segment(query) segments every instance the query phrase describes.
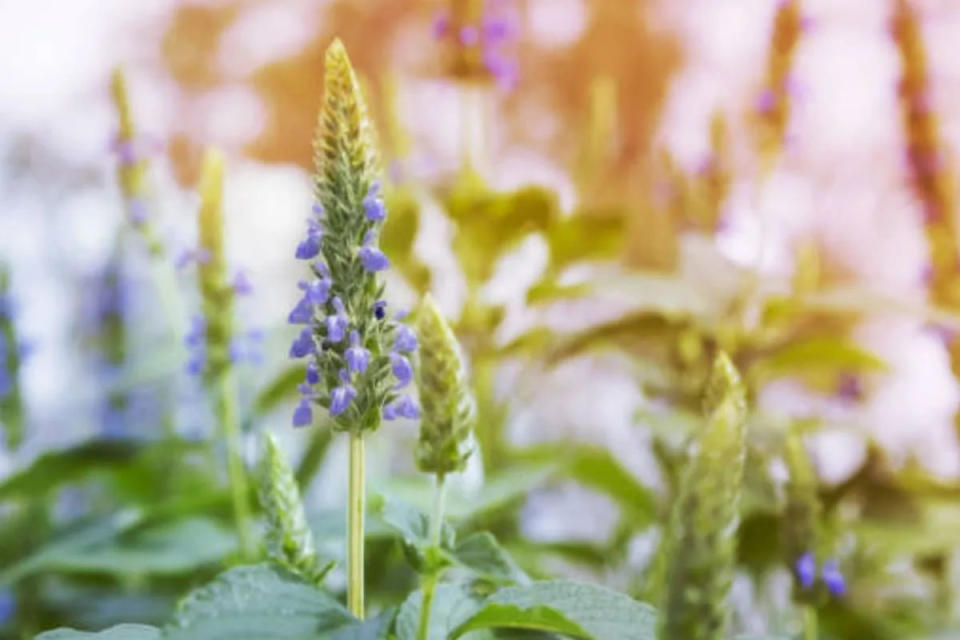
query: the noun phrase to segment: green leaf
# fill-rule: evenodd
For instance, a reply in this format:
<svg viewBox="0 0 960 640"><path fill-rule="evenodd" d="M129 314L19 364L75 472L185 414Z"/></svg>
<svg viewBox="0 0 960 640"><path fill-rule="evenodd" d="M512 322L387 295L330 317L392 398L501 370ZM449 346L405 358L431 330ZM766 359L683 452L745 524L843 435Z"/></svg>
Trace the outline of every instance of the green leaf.
<svg viewBox="0 0 960 640"><path fill-rule="evenodd" d="M431 605L431 611L427 640L446 640L452 631L477 612L480 603L470 592L468 586L461 584L441 583L436 587ZM422 599L422 591L418 590L409 595L401 607L395 623L395 632L398 640L416 640ZM469 640L486 640L493 637L487 632L481 631L464 636Z"/></svg>
<svg viewBox="0 0 960 640"><path fill-rule="evenodd" d="M772 353L754 362L748 372L751 382L756 383L774 378L791 375L844 372L873 372L886 370L886 364L874 355L844 337L830 336L818 336L809 338L790 341Z"/></svg>
<svg viewBox="0 0 960 640"><path fill-rule="evenodd" d="M389 637L389 632L398 611L396 607L389 607L376 616L362 621L357 620L337 629L329 636L329 640L383 640Z"/></svg>
<svg viewBox="0 0 960 640"><path fill-rule="evenodd" d="M429 517L415 506L402 500L381 496L371 499L371 507L377 515L386 525L394 530L408 544L420 547L430 546L429 525ZM452 528L448 524L444 523L441 539L441 546L452 547L455 534Z"/></svg>
<svg viewBox="0 0 960 640"><path fill-rule="evenodd" d="M150 446L143 441L128 439L102 440L98 439L85 442L64 450L49 452L39 457L27 468L7 478L0 486L0 500L23 495L39 495L59 485L75 481L79 478L91 473L113 470L134 464L139 454Z"/></svg>
<svg viewBox="0 0 960 640"><path fill-rule="evenodd" d="M562 634L585 640L654 640L656 614L654 609L623 594L591 584L559 580L534 583L528 586L506 587L491 595L477 612L453 631L451 638L458 638L468 631L489 628L521 628Z"/></svg>
<svg viewBox="0 0 960 640"><path fill-rule="evenodd" d="M263 387L256 397L251 412L252 416L261 416L271 411L288 399L295 396L297 387L305 379L305 364L294 364L285 368Z"/></svg>
<svg viewBox="0 0 960 640"><path fill-rule="evenodd" d="M35 640L160 640L160 630L155 627L135 624L122 624L99 632L85 632L62 628L42 633L37 636Z"/></svg>
<svg viewBox="0 0 960 640"><path fill-rule="evenodd" d="M458 543L452 555L457 562L485 579L496 582L525 582L529 579L516 564L506 550L501 547L492 534L488 532L479 532L471 535Z"/></svg>
<svg viewBox="0 0 960 640"><path fill-rule="evenodd" d="M222 574L209 584L192 592L180 603L173 622L164 629L164 640L314 640L347 628L356 621L344 607L328 595L305 581L284 570L264 564L234 568Z"/></svg>
<svg viewBox="0 0 960 640"><path fill-rule="evenodd" d="M199 567L216 564L236 549L236 537L209 519L196 517L123 533L134 526L139 516L132 511L118 514L104 526L100 525L79 532L42 549L5 572L1 580L13 580L42 571L58 571L68 573L106 573L136 575L171 575L190 572Z"/></svg>

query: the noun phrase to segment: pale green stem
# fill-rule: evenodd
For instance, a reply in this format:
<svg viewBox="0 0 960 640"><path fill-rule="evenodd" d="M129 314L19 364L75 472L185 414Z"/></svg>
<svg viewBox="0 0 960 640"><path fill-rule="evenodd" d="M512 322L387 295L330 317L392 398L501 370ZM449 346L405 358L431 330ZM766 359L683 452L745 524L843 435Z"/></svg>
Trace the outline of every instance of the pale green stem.
<svg viewBox="0 0 960 640"><path fill-rule="evenodd" d="M804 621L803 625L804 629L804 640L818 640L819 636L818 629L818 620L817 613L814 607L808 605L803 608L804 616Z"/></svg>
<svg viewBox="0 0 960 640"><path fill-rule="evenodd" d="M231 489L235 524L240 544L240 550L243 558L248 559L253 557L252 541L248 528L250 512L248 502L248 486L245 467L241 454L241 443L237 415L235 382L232 371L228 369L217 380L217 403L221 430L226 445L228 473Z"/></svg>
<svg viewBox="0 0 960 640"><path fill-rule="evenodd" d="M358 619L364 619L364 520L365 486L365 464L364 443L362 433L350 432L350 443L348 501L348 555L347 559L348 581L348 609Z"/></svg>
<svg viewBox="0 0 960 640"><path fill-rule="evenodd" d="M439 571L431 568L423 578L421 603L417 637L417 640L427 640L429 628L430 611L435 590L439 576ZM433 549L439 549L443 520L445 501L445 487L443 474L437 474L436 479L433 507L430 524L430 542Z"/></svg>

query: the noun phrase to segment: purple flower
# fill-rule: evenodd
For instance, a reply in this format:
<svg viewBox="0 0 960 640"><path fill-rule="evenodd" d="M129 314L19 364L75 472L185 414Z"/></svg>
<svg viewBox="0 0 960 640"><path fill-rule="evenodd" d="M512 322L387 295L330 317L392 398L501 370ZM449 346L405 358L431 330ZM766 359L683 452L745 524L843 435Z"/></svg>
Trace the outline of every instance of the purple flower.
<svg viewBox="0 0 960 640"><path fill-rule="evenodd" d="M243 296L251 294L253 290L252 284L245 270L241 269L235 273L231 283L231 286L235 293L235 294Z"/></svg>
<svg viewBox="0 0 960 640"><path fill-rule="evenodd" d="M384 407L383 418L387 420L393 420L399 417L410 419L416 419L420 417L420 409L416 402L407 394L403 394L396 400Z"/></svg>
<svg viewBox="0 0 960 640"><path fill-rule="evenodd" d="M311 322L313 315L313 304L304 296L297 304L288 316L288 323L293 324L308 324Z"/></svg>
<svg viewBox="0 0 960 640"><path fill-rule="evenodd" d="M309 398L301 398L301 399L294 411L292 420L293 426L298 427L307 426L311 424L313 420L313 414Z"/></svg>
<svg viewBox="0 0 960 640"><path fill-rule="evenodd" d="M432 30L433 36L437 39L441 39L448 33L450 25L450 15L448 11L439 11L433 19Z"/></svg>
<svg viewBox="0 0 960 640"><path fill-rule="evenodd" d="M347 315L342 301L339 296L335 296L332 301L336 313L326 317L327 339L331 342L336 343L341 341L344 337L349 325L349 319Z"/></svg>
<svg viewBox="0 0 960 640"><path fill-rule="evenodd" d="M262 329L252 329L243 334L232 339L229 349L230 360L235 363L246 361L252 364L260 364L263 360L262 346L264 335Z"/></svg>
<svg viewBox="0 0 960 640"><path fill-rule="evenodd" d="M295 255L297 259L307 260L316 257L320 251L323 233L323 229L319 222L312 220L308 220L308 229L307 236L297 247Z"/></svg>
<svg viewBox="0 0 960 640"><path fill-rule="evenodd" d="M206 320L204 316L200 315L192 316L190 328L184 339L185 345L189 347L195 347L203 344L206 336Z"/></svg>
<svg viewBox="0 0 960 640"><path fill-rule="evenodd" d="M397 389L403 388L411 382L413 375L412 367L409 361L406 357L394 352L389 355L390 359L392 370L399 383L394 387Z"/></svg>
<svg viewBox="0 0 960 640"><path fill-rule="evenodd" d="M9 620L10 620L16 611L17 605L15 594L9 590L5 589L0 592L0 626L2 626Z"/></svg>
<svg viewBox="0 0 960 640"><path fill-rule="evenodd" d="M487 16L484 20L484 34L487 41L494 42L504 40L512 36L513 26L510 20L502 16Z"/></svg>
<svg viewBox="0 0 960 640"><path fill-rule="evenodd" d="M298 389L301 395L301 399L294 412L293 419L293 424L295 427L306 426L312 423L313 418L311 404L311 400L316 395L313 389L308 384L299 384Z"/></svg>
<svg viewBox="0 0 960 640"><path fill-rule="evenodd" d="M369 350L361 346L358 332L355 330L350 333L350 346L345 352L345 358L349 371L359 373L364 372L369 365L371 355Z"/></svg>
<svg viewBox="0 0 960 640"><path fill-rule="evenodd" d="M500 87L506 90L512 89L516 82L517 76L517 72L515 63L491 49L484 52L483 59L485 68L493 75Z"/></svg>
<svg viewBox="0 0 960 640"><path fill-rule="evenodd" d="M131 222L135 225L143 224L147 218L147 209L143 199L136 197L130 199L128 205L128 209Z"/></svg>
<svg viewBox="0 0 960 640"><path fill-rule="evenodd" d="M390 264L389 260L379 248L372 246L374 239L374 235L372 229L366 233L363 244L358 253L363 265L364 269L370 272L378 272L389 268Z"/></svg>
<svg viewBox="0 0 960 640"><path fill-rule="evenodd" d="M797 559L794 567L796 576L801 586L805 589L810 589L815 582L817 569L817 563L814 555L810 552L806 552Z"/></svg>
<svg viewBox="0 0 960 640"><path fill-rule="evenodd" d="M760 93L756 99L755 106L756 111L761 114L767 114L771 113L776 105L776 97L773 91L769 89L765 89Z"/></svg>
<svg viewBox="0 0 960 640"><path fill-rule="evenodd" d="M386 215L386 210L383 202L378 195L380 185L379 181L375 181L370 187L366 196L363 201L363 205L366 217L369 221L383 221Z"/></svg>
<svg viewBox="0 0 960 640"><path fill-rule="evenodd" d="M314 202L311 208L312 213L316 215L318 218L323 216L325 212L323 205L319 202Z"/></svg>
<svg viewBox="0 0 960 640"><path fill-rule="evenodd" d="M289 354L291 358L299 358L304 357L316 350L311 328L308 327L303 329L294 341L291 346Z"/></svg>
<svg viewBox="0 0 960 640"><path fill-rule="evenodd" d="M836 560L829 560L823 565L822 572L822 579L828 590L834 597L842 597L846 592L846 584L845 579L840 571Z"/></svg>
<svg viewBox="0 0 960 640"><path fill-rule="evenodd" d="M386 317L386 312L387 302L381 299L376 301L373 308L374 315L377 320L382 320Z"/></svg>
<svg viewBox="0 0 960 640"><path fill-rule="evenodd" d="M356 395L356 391L353 386L349 383L347 372L341 369L340 374L342 382L340 386L334 388L331 392L331 398L329 412L331 416L337 416L343 413L349 406Z"/></svg>
<svg viewBox="0 0 960 640"><path fill-rule="evenodd" d="M418 341L414 332L407 325L401 324L397 327L394 346L394 351L399 352L411 352L416 350L418 346Z"/></svg>
<svg viewBox="0 0 960 640"><path fill-rule="evenodd" d="M307 384L311 385L315 385L319 383L320 379L319 371L318 366L314 360L308 363L306 370L306 380Z"/></svg>
<svg viewBox="0 0 960 640"><path fill-rule="evenodd" d="M459 35L461 43L466 46L472 46L478 44L480 37L480 33L478 28L473 25L465 25L460 29L460 33Z"/></svg>
<svg viewBox="0 0 960 640"><path fill-rule="evenodd" d="M134 165L137 161L137 156L134 147L133 140L117 138L112 145L115 153L117 154L119 163L123 166L128 167Z"/></svg>
<svg viewBox="0 0 960 640"><path fill-rule="evenodd" d="M201 264L206 264L210 259L210 251L203 247L195 249L187 249L180 253L175 262L175 266L178 270L184 268L194 262Z"/></svg>

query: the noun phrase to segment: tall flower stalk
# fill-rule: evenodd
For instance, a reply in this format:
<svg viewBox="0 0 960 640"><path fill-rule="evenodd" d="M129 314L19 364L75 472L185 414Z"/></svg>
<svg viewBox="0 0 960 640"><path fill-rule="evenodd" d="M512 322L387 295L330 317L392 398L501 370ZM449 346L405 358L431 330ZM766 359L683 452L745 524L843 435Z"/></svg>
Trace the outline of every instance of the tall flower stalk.
<svg viewBox="0 0 960 640"><path fill-rule="evenodd" d="M229 481L231 486L234 515L242 553L246 557L250 557L253 549L248 527L249 522L248 485L245 466L241 456L241 442L237 406L237 393L231 346L233 342L233 310L234 288L228 278L223 236L223 159L221 153L211 150L205 154L200 187L201 202L198 219L199 250L205 256L197 265L198 281L202 302L202 315L196 317L193 329L186 340L193 353L189 367L192 372L202 376L213 400L217 424L226 444Z"/></svg>
<svg viewBox="0 0 960 640"><path fill-rule="evenodd" d="M413 332L388 314L381 274L391 263L376 244L387 213L380 192L379 159L364 99L344 46L336 39L326 51L324 100L319 115L315 147L315 200L305 236L296 248L295 257L309 262L312 279L299 282L303 295L289 315L290 323L304 326L290 348L291 357L308 358L305 382L300 386L301 400L292 416L295 427L311 424L315 406L327 409L335 430L349 433L347 574L349 610L360 619L364 614L364 574L365 436L379 427L382 418L419 418L419 406L402 389L413 380L408 354L418 346Z"/></svg>
<svg viewBox="0 0 960 640"><path fill-rule="evenodd" d="M444 514L445 492L445 478L447 474L462 471L470 454L469 441L476 417L475 401L471 393L461 348L452 330L437 307L431 295L427 293L418 316L417 331L420 342L420 362L417 381L423 412L416 452L416 459L419 470L435 475L435 492L430 524L430 541L432 549L438 554ZM417 640L426 640L433 597L441 568L428 563L423 581Z"/></svg>
<svg viewBox="0 0 960 640"><path fill-rule="evenodd" d="M152 275L163 305L171 331L175 336L181 332L181 304L176 285L174 272L168 260L167 249L154 227L154 213L150 182L150 164L147 144L137 131L127 88L126 78L122 69L118 67L113 70L110 87L117 119L117 130L112 145L117 163L117 179L121 192L128 225L143 241L152 259Z"/></svg>
<svg viewBox="0 0 960 640"><path fill-rule="evenodd" d="M744 388L735 367L726 355L722 354L715 361L704 397L707 420L695 443L691 458L684 472L661 555L662 602L658 637L662 640L721 640L726 638L729 606L727 600L733 577L742 479L744 466L746 405Z"/></svg>

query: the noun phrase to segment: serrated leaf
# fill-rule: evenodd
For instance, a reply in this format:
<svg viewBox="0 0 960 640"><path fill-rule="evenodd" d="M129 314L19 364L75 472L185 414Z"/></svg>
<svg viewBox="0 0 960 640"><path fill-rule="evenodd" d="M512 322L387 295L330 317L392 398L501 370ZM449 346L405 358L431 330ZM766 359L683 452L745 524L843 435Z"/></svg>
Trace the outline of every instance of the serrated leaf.
<svg viewBox="0 0 960 640"><path fill-rule="evenodd" d="M179 605L172 623L163 629L164 640L313 640L326 637L356 621L343 606L328 595L305 581L284 570L264 564L234 568L222 574L209 584L193 591Z"/></svg>
<svg viewBox="0 0 960 640"><path fill-rule="evenodd" d="M0 500L25 495L38 495L62 484L75 481L89 474L113 471L135 465L140 455L145 455L161 445L133 439L115 439L107 440L97 439L84 442L67 449L45 453L39 457L27 468L7 478L0 486ZM185 441L177 441L177 445L189 448L190 444ZM163 446L171 447L170 442Z"/></svg>
<svg viewBox="0 0 960 640"><path fill-rule="evenodd" d="M479 532L471 535L458 543L452 554L453 558L461 565L468 568L481 577L496 582L524 582L529 581L527 577L510 556L506 550L501 547L492 534L488 532Z"/></svg>
<svg viewBox="0 0 960 640"><path fill-rule="evenodd" d="M450 638L458 638L468 631L489 628L522 628L562 634L585 640L655 640L656 614L653 608L620 593L599 586L571 581L557 580L501 589L488 598L478 612L457 627Z"/></svg>
<svg viewBox="0 0 960 640"><path fill-rule="evenodd" d="M135 624L122 624L99 632L86 632L63 628L45 632L38 635L35 640L160 640L160 630L155 627Z"/></svg>
<svg viewBox="0 0 960 640"><path fill-rule="evenodd" d="M124 530L133 525L133 520L126 521L118 520L116 528L103 529L104 535L95 537L77 536L42 549L12 574L15 579L40 571L57 571L67 573L106 573L136 575L171 575L188 572L203 566L216 564L236 549L236 537L231 533L207 518L191 518L123 534Z"/></svg>
<svg viewBox="0 0 960 640"><path fill-rule="evenodd" d="M431 612L427 640L446 640L452 631L476 613L481 603L472 595L466 585L460 584L441 583L436 587L431 605ZM418 590L409 595L401 607L395 623L395 632L398 640L416 640L419 621L422 592ZM463 636L469 640L486 640L493 637L482 631Z"/></svg>
<svg viewBox="0 0 960 640"><path fill-rule="evenodd" d="M415 506L405 501L384 496L378 496L371 500L371 507L382 522L399 534L406 543L419 547L430 546L429 525L429 517ZM441 546L452 547L455 534L452 528L444 522L441 538Z"/></svg>

